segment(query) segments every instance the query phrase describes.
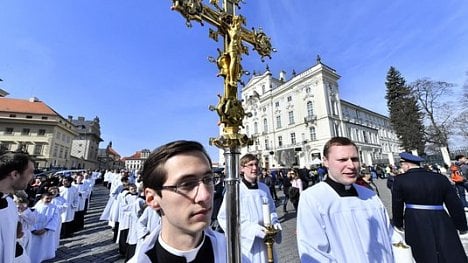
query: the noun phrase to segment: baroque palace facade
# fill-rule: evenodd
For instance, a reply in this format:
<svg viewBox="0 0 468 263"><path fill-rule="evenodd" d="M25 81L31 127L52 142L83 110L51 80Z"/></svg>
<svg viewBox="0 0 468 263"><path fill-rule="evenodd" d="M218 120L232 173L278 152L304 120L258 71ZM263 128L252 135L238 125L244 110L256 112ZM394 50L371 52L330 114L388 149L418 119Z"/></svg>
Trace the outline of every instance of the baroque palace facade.
<svg viewBox="0 0 468 263"><path fill-rule="evenodd" d="M389 118L360 106L340 99L338 81L340 77L335 70L322 63L318 56L317 63L310 68L299 74L293 73L292 79L286 80L284 71L281 72L279 78L274 78L268 68L264 74L255 74L241 91L241 98L245 112L250 112L253 116L244 118L244 128L242 132L254 139L254 144L241 149L241 155L249 152L257 155L263 167L308 167L315 164L320 164L324 144L332 137L337 136L349 137L358 145L361 162L367 165L394 163L394 158L398 153L400 149L398 140L390 125ZM220 161L224 157L220 154Z"/></svg>

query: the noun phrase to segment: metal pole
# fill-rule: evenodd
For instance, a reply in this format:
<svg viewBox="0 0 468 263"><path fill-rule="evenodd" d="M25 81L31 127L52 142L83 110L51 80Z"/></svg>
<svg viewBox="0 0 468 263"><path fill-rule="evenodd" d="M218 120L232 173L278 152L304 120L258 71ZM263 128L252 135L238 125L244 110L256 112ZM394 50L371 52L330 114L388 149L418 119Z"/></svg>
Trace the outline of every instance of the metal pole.
<svg viewBox="0 0 468 263"><path fill-rule="evenodd" d="M215 26L217 30L210 30L210 37L218 42L218 35L223 36L224 40L224 51L219 51L218 59L211 61L217 64L219 71L218 76L224 77L224 91L223 96L219 96L219 103L215 106L210 106L210 110L217 112L220 118L219 124L223 127L222 135L217 138L210 138L210 144L224 150L226 164L225 195L227 222L226 231L227 237L228 263L241 263L240 239L239 206L239 163L240 147L254 144L253 140L246 135L240 133L244 117L252 115L245 112L242 106L242 102L238 98L238 85L244 72L241 65L241 56L248 53L242 42L250 43L262 58L269 57L273 50L269 38L260 30L248 30L244 28L245 18L234 13L241 0L223 0L223 8L218 5L219 0L209 0L214 9L204 6L200 0L185 0L183 1L173 1L172 9L178 11L187 19L186 24L191 27L191 20L200 22L205 21Z"/></svg>
<svg viewBox="0 0 468 263"><path fill-rule="evenodd" d="M226 148L224 151L224 155L226 163L226 179L225 177L226 196L225 200L226 202L227 240L227 250L228 262L233 263L241 263L240 236L239 209L239 154L240 156L239 149L234 147L235 148Z"/></svg>

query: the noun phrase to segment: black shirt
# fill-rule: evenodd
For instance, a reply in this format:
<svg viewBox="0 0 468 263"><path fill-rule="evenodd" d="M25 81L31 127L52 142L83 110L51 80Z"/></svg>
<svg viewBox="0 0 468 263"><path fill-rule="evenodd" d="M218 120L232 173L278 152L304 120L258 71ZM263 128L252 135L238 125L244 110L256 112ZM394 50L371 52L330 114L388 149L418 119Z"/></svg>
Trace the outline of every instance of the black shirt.
<svg viewBox="0 0 468 263"><path fill-rule="evenodd" d="M179 256L172 254L162 247L159 241L159 236L153 248L147 251L146 254L150 259L154 263L187 263L186 258L181 256ZM211 241L209 237L205 237L204 242L202 246L198 252L195 260L189 263L215 263L213 249Z"/></svg>
<svg viewBox="0 0 468 263"><path fill-rule="evenodd" d="M247 186L248 189L258 189L258 185L257 182L253 183L248 182L245 178L242 178L243 183Z"/></svg>
<svg viewBox="0 0 468 263"><path fill-rule="evenodd" d="M351 185L351 187L347 190L343 184L333 181L328 175L325 181L325 182L325 183L329 184L337 193L340 197L345 197L358 196L356 189Z"/></svg>

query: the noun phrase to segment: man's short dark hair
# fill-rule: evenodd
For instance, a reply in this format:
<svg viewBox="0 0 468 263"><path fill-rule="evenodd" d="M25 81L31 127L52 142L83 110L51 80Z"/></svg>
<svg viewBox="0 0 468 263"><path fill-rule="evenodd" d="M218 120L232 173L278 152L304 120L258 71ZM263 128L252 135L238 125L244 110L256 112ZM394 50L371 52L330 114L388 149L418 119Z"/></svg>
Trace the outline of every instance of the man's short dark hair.
<svg viewBox="0 0 468 263"><path fill-rule="evenodd" d="M30 161L33 161L29 154L21 152L7 152L0 155L0 180L4 179L11 172L16 170L20 173L23 173L28 167Z"/></svg>
<svg viewBox="0 0 468 263"><path fill-rule="evenodd" d="M327 142L324 147L323 154L327 159L331 147L334 146L346 146L350 145L354 146L358 151L358 149L355 143L350 140L349 138L345 137L334 137L327 141Z"/></svg>
<svg viewBox="0 0 468 263"><path fill-rule="evenodd" d="M150 154L148 158L144 163L142 172L143 186L150 188L155 189L163 185L167 179L167 172L164 168L165 163L172 157L181 154L196 151L203 153L207 158L209 162L210 168L212 165L212 161L202 144L198 142L194 141L179 140L168 143L157 148Z"/></svg>
<svg viewBox="0 0 468 263"><path fill-rule="evenodd" d="M462 154L457 155L455 156L455 160L459 161L464 157L466 157Z"/></svg>

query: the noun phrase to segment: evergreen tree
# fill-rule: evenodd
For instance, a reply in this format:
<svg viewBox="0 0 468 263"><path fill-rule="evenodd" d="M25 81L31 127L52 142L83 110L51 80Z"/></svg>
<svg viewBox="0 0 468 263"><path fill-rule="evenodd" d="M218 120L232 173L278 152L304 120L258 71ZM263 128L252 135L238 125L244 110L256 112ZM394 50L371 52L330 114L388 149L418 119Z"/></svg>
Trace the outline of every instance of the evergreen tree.
<svg viewBox="0 0 468 263"><path fill-rule="evenodd" d="M417 103L417 99L412 96L410 87L407 86L405 79L401 76L400 72L393 67L390 67L386 79L387 95L386 93L387 104L390 115L390 121L392 126L395 131L397 136L400 141L402 147L406 151L410 151L416 149L421 155L424 151L424 146L425 142L424 135L423 115Z"/></svg>

